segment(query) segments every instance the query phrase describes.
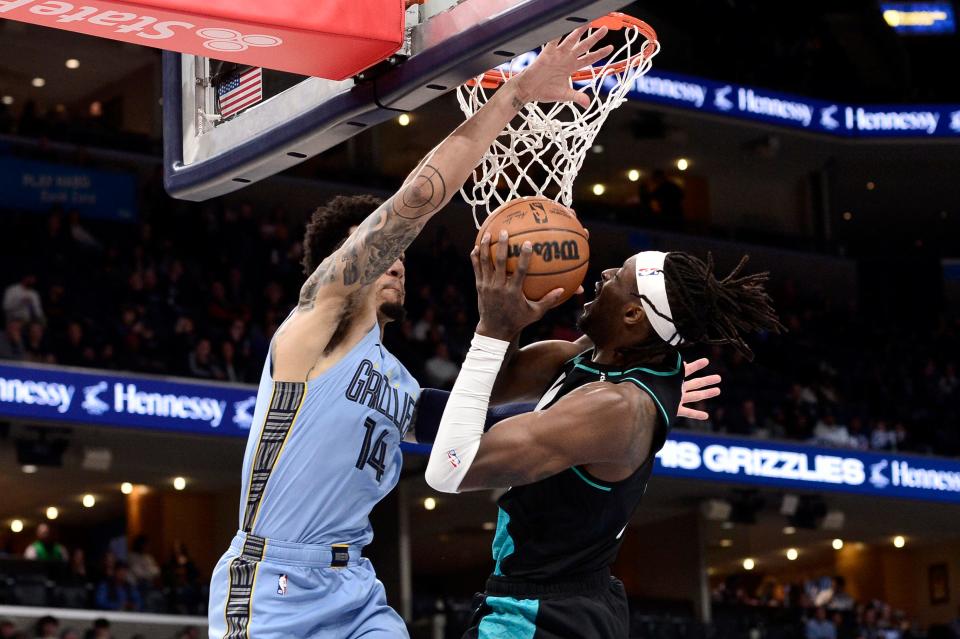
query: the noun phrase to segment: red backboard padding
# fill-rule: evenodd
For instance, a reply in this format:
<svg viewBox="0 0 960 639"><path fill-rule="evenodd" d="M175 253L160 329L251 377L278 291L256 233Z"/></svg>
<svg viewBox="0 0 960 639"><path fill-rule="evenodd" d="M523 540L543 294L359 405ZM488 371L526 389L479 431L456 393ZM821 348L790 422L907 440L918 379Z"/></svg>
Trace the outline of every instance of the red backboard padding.
<svg viewBox="0 0 960 639"><path fill-rule="evenodd" d="M404 35L404 0L245 0L142 0L136 3L117 0L0 0L0 18L15 20L143 45L235 62L337 80L349 77L389 56L402 46Z"/></svg>

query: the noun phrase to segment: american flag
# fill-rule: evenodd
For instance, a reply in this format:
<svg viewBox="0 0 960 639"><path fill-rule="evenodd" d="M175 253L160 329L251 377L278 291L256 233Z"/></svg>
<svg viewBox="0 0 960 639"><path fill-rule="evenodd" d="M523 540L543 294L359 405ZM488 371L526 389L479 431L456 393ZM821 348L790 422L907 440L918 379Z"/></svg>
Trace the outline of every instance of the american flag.
<svg viewBox="0 0 960 639"><path fill-rule="evenodd" d="M227 118L243 109L257 103L263 99L262 88L262 69L256 66L234 76L219 86L217 92L221 118Z"/></svg>

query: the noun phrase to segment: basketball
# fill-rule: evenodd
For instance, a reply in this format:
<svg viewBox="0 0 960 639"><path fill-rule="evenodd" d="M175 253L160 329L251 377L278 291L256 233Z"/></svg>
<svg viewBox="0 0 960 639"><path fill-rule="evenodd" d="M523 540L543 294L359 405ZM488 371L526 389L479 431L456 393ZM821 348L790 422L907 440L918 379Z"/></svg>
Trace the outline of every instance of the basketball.
<svg viewBox="0 0 960 639"><path fill-rule="evenodd" d="M533 252L523 289L527 299L538 300L555 288L564 288L564 293L560 301L568 300L582 283L588 269L589 257L588 235L572 210L551 199L543 197L523 197L506 203L490 214L480 229L476 240L477 246L485 233L490 232L490 260L494 259L499 234L504 228L509 234L507 268L509 274L516 270L522 244L527 241L532 242Z"/></svg>

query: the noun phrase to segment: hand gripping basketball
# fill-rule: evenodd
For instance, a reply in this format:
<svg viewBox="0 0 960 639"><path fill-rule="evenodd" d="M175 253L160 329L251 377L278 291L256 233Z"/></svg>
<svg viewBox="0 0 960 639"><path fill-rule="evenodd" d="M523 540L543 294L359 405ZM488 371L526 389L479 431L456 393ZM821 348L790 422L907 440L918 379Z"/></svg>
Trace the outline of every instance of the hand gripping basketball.
<svg viewBox="0 0 960 639"><path fill-rule="evenodd" d="M507 202L491 214L480 228L475 243L479 245L483 236L488 232L495 243L501 230L507 230L509 238L507 252L506 271L507 275L516 270L523 242L528 240L532 243L533 254L522 286L525 296L532 300L539 300L555 289L564 288L564 300L574 295L582 282L589 266L589 234L578 220L574 211L547 198L537 197L525 197ZM488 258L493 261L497 256L491 251Z"/></svg>
<svg viewBox="0 0 960 639"><path fill-rule="evenodd" d="M533 253L532 242L526 241L522 243L515 273L509 274L507 270L507 261L509 233L505 230L501 230L495 249L495 258L490 260L490 233L483 233L479 246L475 246L470 255L475 275L480 316L477 332L482 335L510 341L525 327L539 320L550 309L563 302L564 289L558 288L551 291L538 301L529 300L522 290Z"/></svg>

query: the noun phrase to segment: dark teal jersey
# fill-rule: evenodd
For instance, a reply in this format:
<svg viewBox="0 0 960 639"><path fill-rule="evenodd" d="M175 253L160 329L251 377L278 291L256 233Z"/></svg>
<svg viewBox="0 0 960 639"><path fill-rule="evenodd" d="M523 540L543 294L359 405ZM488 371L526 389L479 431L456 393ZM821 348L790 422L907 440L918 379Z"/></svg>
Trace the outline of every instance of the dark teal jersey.
<svg viewBox="0 0 960 639"><path fill-rule="evenodd" d="M493 545L495 565L494 575L526 581L545 581L570 579L609 567L616 558L627 523L640 503L653 468L655 455L662 446L675 420L682 392L683 364L678 353L670 366L617 368L591 363L591 350L565 363L555 381L537 405L537 410L546 409L570 391L590 382L631 383L648 393L658 410L659 415L649 455L631 476L618 482L606 482L590 475L585 468L575 467L535 483L509 489L499 500L499 518ZM586 421L581 427L589 429L594 425Z"/></svg>

